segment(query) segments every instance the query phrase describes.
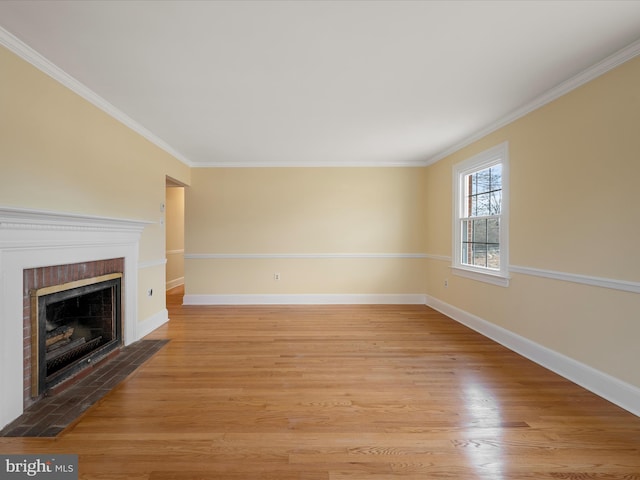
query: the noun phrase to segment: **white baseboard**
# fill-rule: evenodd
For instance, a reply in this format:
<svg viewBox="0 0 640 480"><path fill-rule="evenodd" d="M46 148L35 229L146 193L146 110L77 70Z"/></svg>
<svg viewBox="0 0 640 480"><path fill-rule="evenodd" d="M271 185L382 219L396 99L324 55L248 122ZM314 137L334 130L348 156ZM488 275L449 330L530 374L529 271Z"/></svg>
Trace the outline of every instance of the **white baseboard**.
<svg viewBox="0 0 640 480"><path fill-rule="evenodd" d="M426 305L442 313L523 356L579 385L630 412L640 417L640 388L634 386L534 342L474 315L426 294Z"/></svg>
<svg viewBox="0 0 640 480"><path fill-rule="evenodd" d="M138 323L137 328L137 340L141 339L161 326L169 321L168 313L168 309L164 309L142 321Z"/></svg>
<svg viewBox="0 0 640 480"><path fill-rule="evenodd" d="M347 304L414 304L425 305L426 296L422 294L291 294L287 295L275 294L245 294L195 295L184 295L183 305L272 305L277 304L281 305L302 304L312 305Z"/></svg>
<svg viewBox="0 0 640 480"><path fill-rule="evenodd" d="M180 277L166 282L166 290L170 290L171 289L179 286L184 285L184 277Z"/></svg>

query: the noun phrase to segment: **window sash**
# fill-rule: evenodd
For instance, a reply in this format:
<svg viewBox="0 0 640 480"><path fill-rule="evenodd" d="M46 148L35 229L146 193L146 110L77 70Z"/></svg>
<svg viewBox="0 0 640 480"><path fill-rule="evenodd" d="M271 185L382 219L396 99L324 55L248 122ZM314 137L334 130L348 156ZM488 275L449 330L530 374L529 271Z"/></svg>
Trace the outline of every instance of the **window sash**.
<svg viewBox="0 0 640 480"><path fill-rule="evenodd" d="M492 215L494 216L472 217L467 217L460 219L460 231L461 235L460 242L460 263L463 265L487 269L496 271L500 271L501 260L500 235L501 215Z"/></svg>

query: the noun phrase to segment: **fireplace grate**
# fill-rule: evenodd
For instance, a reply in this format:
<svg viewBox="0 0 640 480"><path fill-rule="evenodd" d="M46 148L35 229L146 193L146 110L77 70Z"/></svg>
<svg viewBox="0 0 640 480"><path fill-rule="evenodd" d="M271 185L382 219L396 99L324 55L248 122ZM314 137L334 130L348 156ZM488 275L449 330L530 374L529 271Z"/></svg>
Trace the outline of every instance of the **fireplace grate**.
<svg viewBox="0 0 640 480"><path fill-rule="evenodd" d="M102 335L91 340L72 347L61 354L51 358L47 358L46 363L48 373L54 372L66 365L78 359L89 352L95 349L102 342Z"/></svg>

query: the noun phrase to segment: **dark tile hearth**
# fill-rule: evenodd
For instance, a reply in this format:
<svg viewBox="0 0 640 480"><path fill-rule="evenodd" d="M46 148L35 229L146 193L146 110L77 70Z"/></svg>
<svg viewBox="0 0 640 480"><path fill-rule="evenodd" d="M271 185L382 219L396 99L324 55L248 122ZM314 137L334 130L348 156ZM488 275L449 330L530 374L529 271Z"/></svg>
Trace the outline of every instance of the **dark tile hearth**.
<svg viewBox="0 0 640 480"><path fill-rule="evenodd" d="M0 431L0 437L55 437L79 417L84 412L104 396L164 346L169 340L142 340L121 349L119 354L95 369L72 386L62 392L43 399L26 409L22 415Z"/></svg>

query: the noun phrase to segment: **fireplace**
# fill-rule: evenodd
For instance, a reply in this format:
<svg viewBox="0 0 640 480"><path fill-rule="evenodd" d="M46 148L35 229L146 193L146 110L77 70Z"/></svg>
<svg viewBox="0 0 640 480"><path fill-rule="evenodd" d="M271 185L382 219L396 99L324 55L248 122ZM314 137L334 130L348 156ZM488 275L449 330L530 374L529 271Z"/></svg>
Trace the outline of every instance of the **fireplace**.
<svg viewBox="0 0 640 480"><path fill-rule="evenodd" d="M25 269L23 273L23 340L24 350L23 399L25 407L32 404L52 389L59 392L61 384L66 383L116 350L123 344L123 321L122 294L124 286L124 258L109 259Z"/></svg>
<svg viewBox="0 0 640 480"><path fill-rule="evenodd" d="M75 213L57 212L0 206L0 353L0 428L17 418L31 405L41 397L32 398L32 364L36 351L32 356L31 291L121 272L120 341L122 345L130 345L168 319L166 311L151 319L145 318L142 323L138 317L138 270L145 267L138 260L140 238L144 228L154 222L93 216Z"/></svg>
<svg viewBox="0 0 640 480"><path fill-rule="evenodd" d="M35 398L61 383L73 377L118 348L122 344L121 323L121 288L122 272L30 290L31 344L31 397Z"/></svg>

